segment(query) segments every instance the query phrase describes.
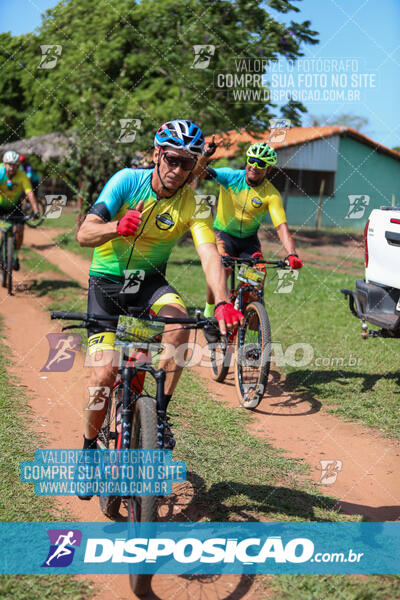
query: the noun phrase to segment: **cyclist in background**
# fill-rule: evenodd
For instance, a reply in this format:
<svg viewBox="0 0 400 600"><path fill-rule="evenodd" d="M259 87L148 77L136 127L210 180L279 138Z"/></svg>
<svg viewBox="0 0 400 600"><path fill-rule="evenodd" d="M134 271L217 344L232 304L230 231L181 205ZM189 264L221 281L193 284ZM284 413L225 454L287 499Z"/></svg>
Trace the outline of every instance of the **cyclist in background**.
<svg viewBox="0 0 400 600"><path fill-rule="evenodd" d="M199 127L187 120L175 120L163 124L155 133L153 158L155 169L124 169L118 172L108 181L79 230L77 238L81 245L95 248L89 274L88 313L111 316L126 314L126 307L122 305L119 294L132 274L140 278L129 305L142 307L153 314L168 317L186 317L186 311L183 300L175 288L165 278L167 262L173 247L190 228L208 285L218 303L215 311L222 333L226 333L226 328L235 327L244 317L229 302L224 272L216 246L211 217L200 218L193 191L188 184L199 157L203 154L204 137ZM88 349L96 365L96 354L102 352L102 365L91 368L90 386L112 388L118 369L113 363L115 334L110 331L106 320L99 328L88 330ZM175 356L165 358L161 355L159 367L166 371L165 393L161 418L165 448L173 448L175 443L166 411L182 371L175 361ZM84 440L84 448L95 448L99 430L102 425L107 408L106 402L101 410L85 410L86 420ZM187 342L189 333L181 325L165 325L163 343L177 347Z"/></svg>
<svg viewBox="0 0 400 600"><path fill-rule="evenodd" d="M20 163L20 157L18 153L13 151L7 151L3 157L3 164L0 164L0 218L6 220L16 223L16 250L19 250L23 242L24 228L24 215L21 208L21 196L25 194L30 202L34 213L34 219L40 216L34 192L32 190L32 185L24 172L19 169ZM13 269L18 271L20 267L17 254L16 252L13 261Z"/></svg>
<svg viewBox="0 0 400 600"><path fill-rule="evenodd" d="M214 225L219 253L223 256L239 257L243 258L253 257L262 259L261 246L257 233L259 228L265 217L269 214L278 234L280 240L288 255L285 259L292 269L298 269L302 268L302 262L296 252L294 242L287 225L285 212L283 207L281 195L267 178L268 174L277 161L276 151L265 142L252 144L247 151L247 163L245 169L217 168L206 167L201 174L203 178L214 180L219 183L220 187L217 211ZM204 315L209 318L214 315L215 299L211 289L207 288L206 305ZM213 137L211 143L207 144L204 155L209 158L214 152L216 147ZM258 268L264 270L264 266L261 262Z"/></svg>
<svg viewBox="0 0 400 600"><path fill-rule="evenodd" d="M27 161L25 155L21 154L20 155L20 169L24 171L27 177L31 183L33 189L37 189L38 186L40 182L40 180L39 176L33 168L31 164Z"/></svg>

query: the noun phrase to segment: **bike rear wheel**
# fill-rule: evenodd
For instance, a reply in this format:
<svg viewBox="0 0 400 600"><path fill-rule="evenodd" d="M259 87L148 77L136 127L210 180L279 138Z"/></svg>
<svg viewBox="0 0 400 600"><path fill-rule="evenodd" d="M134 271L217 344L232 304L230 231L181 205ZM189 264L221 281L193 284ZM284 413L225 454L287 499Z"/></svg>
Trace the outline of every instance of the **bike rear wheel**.
<svg viewBox="0 0 400 600"><path fill-rule="evenodd" d="M244 313L245 319L243 327L239 327L237 338L237 355L235 369L235 384L241 406L245 408L255 408L261 400L266 389L270 367L271 349L271 333L268 315L264 306L259 302L252 302L246 306Z"/></svg>
<svg viewBox="0 0 400 600"><path fill-rule="evenodd" d="M117 386L111 393L109 400L106 416L102 427L99 433L98 445L100 448L111 449L116 449L118 436L117 414L122 402L122 386ZM117 519L120 516L121 496L99 496L99 501L101 510L105 516L113 520Z"/></svg>
<svg viewBox="0 0 400 600"><path fill-rule="evenodd" d="M158 449L156 399L145 396L139 396L135 403L130 446L131 449ZM157 520L158 499L154 496L129 496L128 501L128 522L153 522ZM146 574L130 573L129 576L131 589L137 596L144 596L149 592L152 574Z"/></svg>
<svg viewBox="0 0 400 600"><path fill-rule="evenodd" d="M6 261L7 267L7 286L8 294L11 295L12 293L12 278L14 251L14 239L12 235L7 236L7 263Z"/></svg>

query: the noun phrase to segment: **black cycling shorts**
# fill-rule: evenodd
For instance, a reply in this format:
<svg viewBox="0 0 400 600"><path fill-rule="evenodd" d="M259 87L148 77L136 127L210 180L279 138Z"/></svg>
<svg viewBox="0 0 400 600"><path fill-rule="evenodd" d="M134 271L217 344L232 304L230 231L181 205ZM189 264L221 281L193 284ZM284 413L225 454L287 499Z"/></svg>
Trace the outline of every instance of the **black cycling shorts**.
<svg viewBox="0 0 400 600"><path fill-rule="evenodd" d="M0 208L0 219L18 224L24 224L25 222L24 217L24 213L22 212L21 205L17 204L12 208L5 210Z"/></svg>
<svg viewBox="0 0 400 600"><path fill-rule="evenodd" d="M239 258L248 258L257 252L261 252L261 246L257 234L244 238L238 238L220 230L215 229L217 249L222 256L227 256Z"/></svg>
<svg viewBox="0 0 400 600"><path fill-rule="evenodd" d="M180 296L174 287L170 285L162 275L151 274L150 276L137 283L138 291L129 295L129 301L119 295L124 285L124 281L117 282L102 276L90 276L89 280L88 301L88 305L87 312L95 315L114 316L129 314L129 306L144 307L143 313L147 313L150 308L157 314L163 305L174 304L178 304L184 307L184 304ZM112 330L113 328L109 321L100 321L99 325L88 328L88 336L98 333Z"/></svg>

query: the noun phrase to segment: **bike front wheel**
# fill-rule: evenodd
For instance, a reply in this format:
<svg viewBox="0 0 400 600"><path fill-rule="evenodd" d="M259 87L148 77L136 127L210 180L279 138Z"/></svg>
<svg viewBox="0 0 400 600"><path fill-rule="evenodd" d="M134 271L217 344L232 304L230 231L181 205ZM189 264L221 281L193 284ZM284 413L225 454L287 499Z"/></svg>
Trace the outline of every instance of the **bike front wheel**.
<svg viewBox="0 0 400 600"><path fill-rule="evenodd" d="M45 202L41 198L37 198L37 203L40 215L38 218L34 219L30 218L26 223L29 227L34 228L38 227L45 219L46 207ZM33 210L31 205L29 201L26 201L24 213L28 216L33 217Z"/></svg>
<svg viewBox="0 0 400 600"><path fill-rule="evenodd" d="M266 389L270 367L271 353L271 334L269 318L265 308L260 302L252 302L246 306L244 313L245 319L243 327L239 327L237 337L235 375L235 384L241 406L245 408L255 408L261 400Z"/></svg>
<svg viewBox="0 0 400 600"><path fill-rule="evenodd" d="M1 253L1 258L2 280L2 287L7 287L7 240L5 234L2 234Z"/></svg>
<svg viewBox="0 0 400 600"><path fill-rule="evenodd" d="M156 400L152 397L140 396L135 402L130 449L158 449ZM128 501L128 522L132 523L145 522L153 522L157 520L158 499L154 496L129 496ZM130 573L129 577L131 589L136 595L141 596L148 594L150 587L152 575L148 574Z"/></svg>
<svg viewBox="0 0 400 600"><path fill-rule="evenodd" d="M212 377L215 381L219 382L223 382L228 374L231 361L231 350L229 344L224 340L222 339L217 342L211 345L210 356L212 368Z"/></svg>
<svg viewBox="0 0 400 600"><path fill-rule="evenodd" d="M7 275L7 286L8 294L12 296L12 281L13 277L12 274L13 270L14 248L14 238L10 234L7 239L7 259L6 263Z"/></svg>
<svg viewBox="0 0 400 600"><path fill-rule="evenodd" d="M111 449L117 449L118 429L120 426L118 416L122 400L122 386L117 386L112 392L109 399L107 413L102 427L99 433L98 444L98 448ZM120 516L121 496L99 496L99 501L101 510L105 516L112 520L116 519Z"/></svg>

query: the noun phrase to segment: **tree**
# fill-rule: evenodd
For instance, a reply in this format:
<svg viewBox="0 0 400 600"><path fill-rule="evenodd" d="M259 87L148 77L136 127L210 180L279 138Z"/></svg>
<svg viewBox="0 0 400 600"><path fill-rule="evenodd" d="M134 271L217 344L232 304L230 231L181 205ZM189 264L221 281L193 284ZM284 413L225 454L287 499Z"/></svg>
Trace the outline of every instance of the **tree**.
<svg viewBox="0 0 400 600"><path fill-rule="evenodd" d="M350 114L330 115L331 116L321 115L318 116L310 114L308 117L309 121L309 126L314 127L318 126L331 125L338 125L353 128L360 131L370 123L368 118Z"/></svg>
<svg viewBox="0 0 400 600"><path fill-rule="evenodd" d="M37 135L51 131L84 126L93 110L107 118L109 114L118 119L133 117L142 121L141 135L136 139L143 149L149 146L155 129L164 121L179 116L193 119L208 132L244 127L256 130L264 130L277 109L271 102L258 104L228 102L226 90L217 89L214 78L218 72L235 69L234 58L242 56L270 61L283 57L293 60L302 55L302 45L317 43L316 32L310 30L310 22L285 24L278 22L276 14L299 10L293 0L271 0L266 8L264 0L189 0L183 4L180 0L144 0L137 2L122 0L71 0L59 4L47 11L37 36L31 36L18 58L25 63L20 80L34 110L25 120L26 136ZM44 45L59 45L62 49L54 68L39 68ZM209 67L196 69L194 46L211 46L213 50ZM289 104L284 113L296 123L302 106ZM120 114L112 113L118 106Z"/></svg>
<svg viewBox="0 0 400 600"><path fill-rule="evenodd" d="M0 90L0 143L5 144L14 140L24 137L24 121L27 115L28 103L21 81L22 66L18 56L24 36L13 37L10 33L0 33L0 61L1 67Z"/></svg>
<svg viewBox="0 0 400 600"><path fill-rule="evenodd" d="M317 33L310 28L310 22L282 24L278 15L299 11L295 0L252 0L150 0L71 0L61 2L46 13L37 34L25 36L22 44L13 51L13 60L20 65L18 82L23 92L23 103L18 105L24 111L24 131L19 137L38 135L54 131L72 132L76 145L77 164L68 173L75 188L79 185L78 174L81 165L91 182L103 180L102 174L126 159L127 153L148 152L152 146L155 131L163 122L175 118L193 119L207 133L245 127L249 131L264 131L269 125L269 119L277 113L277 107L271 102L248 103L228 100L227 91L217 86L215 78L218 73L237 70L236 58L244 57L253 60L275 61L282 57L293 60L302 55L303 44L317 44ZM123 121L132 120L138 125L134 142L123 147L116 142ZM297 125L304 106L290 101L281 111ZM90 183L88 196L97 193Z"/></svg>

